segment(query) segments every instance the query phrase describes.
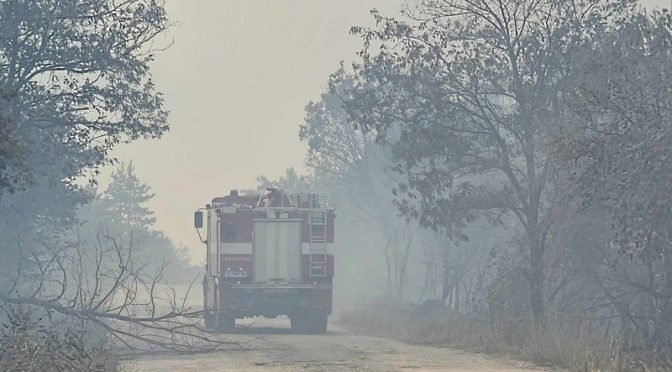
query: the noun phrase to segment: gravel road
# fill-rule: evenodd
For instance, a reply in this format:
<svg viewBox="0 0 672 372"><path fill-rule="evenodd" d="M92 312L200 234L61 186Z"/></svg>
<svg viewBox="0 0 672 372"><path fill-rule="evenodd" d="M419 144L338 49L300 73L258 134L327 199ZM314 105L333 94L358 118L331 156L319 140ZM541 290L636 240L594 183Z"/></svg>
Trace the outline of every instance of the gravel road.
<svg viewBox="0 0 672 372"><path fill-rule="evenodd" d="M128 371L148 372L153 371L267 371L332 371L351 370L374 371L400 371L404 370L423 371L540 371L546 370L518 361L443 348L409 345L389 339L357 335L330 324L328 332L324 335L297 335L289 333L289 319L280 317L276 319L259 319L238 322L246 326L230 336L231 340L248 341L242 350L230 350L206 354L174 355L160 354L143 356L127 363Z"/></svg>

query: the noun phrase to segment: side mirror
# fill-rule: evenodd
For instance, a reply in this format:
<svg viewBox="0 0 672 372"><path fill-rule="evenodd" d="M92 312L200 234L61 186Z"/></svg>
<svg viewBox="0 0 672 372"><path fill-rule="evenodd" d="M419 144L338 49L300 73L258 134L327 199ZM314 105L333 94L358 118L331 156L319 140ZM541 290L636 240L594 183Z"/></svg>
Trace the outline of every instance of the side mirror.
<svg viewBox="0 0 672 372"><path fill-rule="evenodd" d="M195 228L202 228L203 226L203 212L201 211L196 211L194 214L194 224Z"/></svg>

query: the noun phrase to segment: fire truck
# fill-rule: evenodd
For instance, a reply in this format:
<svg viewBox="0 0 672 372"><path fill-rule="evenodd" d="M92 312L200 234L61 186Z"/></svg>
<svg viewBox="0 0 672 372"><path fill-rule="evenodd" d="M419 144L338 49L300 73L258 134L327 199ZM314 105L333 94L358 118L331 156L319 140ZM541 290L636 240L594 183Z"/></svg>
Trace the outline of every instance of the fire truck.
<svg viewBox="0 0 672 372"><path fill-rule="evenodd" d="M234 330L236 318L262 316L272 318L283 314L290 318L292 330L298 333L320 334L326 332L328 315L332 312L332 282L334 274L334 257L333 253L335 212L321 195L307 193L289 194L277 189L271 188L259 194L243 195L234 190L228 196L218 197L195 212L194 222L200 237L207 247L207 264L203 282L204 300L204 315L206 328L225 332Z"/></svg>

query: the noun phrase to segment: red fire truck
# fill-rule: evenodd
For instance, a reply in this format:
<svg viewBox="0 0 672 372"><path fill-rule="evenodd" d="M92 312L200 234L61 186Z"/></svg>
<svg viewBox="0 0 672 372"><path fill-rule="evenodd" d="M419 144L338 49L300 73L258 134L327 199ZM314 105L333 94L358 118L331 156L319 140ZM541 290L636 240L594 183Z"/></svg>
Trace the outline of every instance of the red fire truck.
<svg viewBox="0 0 672 372"><path fill-rule="evenodd" d="M271 188L260 194L252 195L241 195L236 191L231 191L230 195L216 198L195 213L195 226L207 248L207 265L203 283L205 324L207 328L223 331L230 331L234 329L236 318L260 316L273 318L279 315L287 315L291 321L291 327L295 332L320 334L326 332L328 315L332 312L332 282L334 270L334 258L333 253L335 213L328 207L324 198L316 194L288 194L278 189Z"/></svg>

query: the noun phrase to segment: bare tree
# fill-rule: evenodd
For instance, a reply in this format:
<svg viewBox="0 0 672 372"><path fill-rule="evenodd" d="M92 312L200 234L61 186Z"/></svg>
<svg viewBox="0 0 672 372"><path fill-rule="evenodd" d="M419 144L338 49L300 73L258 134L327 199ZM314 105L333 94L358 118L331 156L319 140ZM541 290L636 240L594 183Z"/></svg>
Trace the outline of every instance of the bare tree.
<svg viewBox="0 0 672 372"><path fill-rule="evenodd" d="M132 239L124 244L100 231L93 246L87 246L81 241L60 244L47 242L36 248L26 247L20 261L12 263L16 270L3 270L0 302L34 307L63 316L80 320L99 328L131 350L149 350L156 347L182 351L210 350L237 343L227 342L216 334L204 330L201 324L202 310L191 308L187 301L192 285L183 293L178 293L175 288L164 285L162 281L166 264L154 265L141 259Z"/></svg>

